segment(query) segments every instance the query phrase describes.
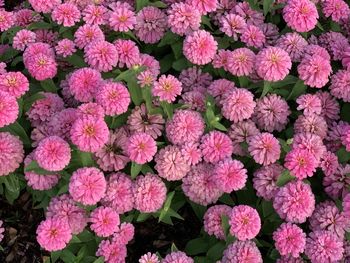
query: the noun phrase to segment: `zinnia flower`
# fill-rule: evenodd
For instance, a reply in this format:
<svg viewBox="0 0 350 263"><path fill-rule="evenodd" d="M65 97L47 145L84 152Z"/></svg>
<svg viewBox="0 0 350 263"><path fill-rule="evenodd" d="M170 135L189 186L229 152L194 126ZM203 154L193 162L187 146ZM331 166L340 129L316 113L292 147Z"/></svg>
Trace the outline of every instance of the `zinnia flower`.
<svg viewBox="0 0 350 263"><path fill-rule="evenodd" d="M223 240L225 239L225 235L224 230L222 226L222 216L227 216L227 218L229 218L231 211L231 207L230 207L226 205L215 205L209 208L208 208L203 217L203 221L204 227L205 232L209 234L209 235L213 235L217 238Z"/></svg>
<svg viewBox="0 0 350 263"><path fill-rule="evenodd" d="M266 41L265 35L259 27L252 25L247 25L244 29L240 39L244 43L249 47L261 48L265 43Z"/></svg>
<svg viewBox="0 0 350 263"><path fill-rule="evenodd" d="M238 39L238 34L242 34L247 26L245 21L241 16L234 14L229 13L231 14L224 15L221 19L221 25L220 30L226 34L227 36L232 37L236 42Z"/></svg>
<svg viewBox="0 0 350 263"><path fill-rule="evenodd" d="M216 10L217 9L218 1L216 0L186 0L186 3L191 5L192 7L197 8L197 10L202 14L200 15L205 15L209 12L212 12Z"/></svg>
<svg viewBox="0 0 350 263"><path fill-rule="evenodd" d="M138 262L141 263L160 263L159 259L157 255L150 252L147 253L140 257L140 258Z"/></svg>
<svg viewBox="0 0 350 263"><path fill-rule="evenodd" d="M304 115L321 114L322 110L321 100L316 96L318 95L310 94L304 94L300 96L299 96L296 101L298 104L297 110L303 110Z"/></svg>
<svg viewBox="0 0 350 263"><path fill-rule="evenodd" d="M284 164L287 169L290 170L291 174L296 177L300 180L313 176L314 171L315 172L318 165L318 162L314 156L309 151L305 150L298 149L294 149L287 153L287 154L285 158L285 164Z"/></svg>
<svg viewBox="0 0 350 263"><path fill-rule="evenodd" d="M69 39L61 39L57 44L55 48L57 54L60 55L65 58L66 57L71 56L76 50L75 45L73 41Z"/></svg>
<svg viewBox="0 0 350 263"><path fill-rule="evenodd" d="M136 23L136 19L135 14L133 11L122 5L119 5L110 12L109 17L109 25L114 31L121 32L126 32L133 29Z"/></svg>
<svg viewBox="0 0 350 263"><path fill-rule="evenodd" d="M172 252L165 257L162 261L162 263L172 263L176 262L187 263L194 263L193 259L187 256L184 252L180 251L176 251L178 252Z"/></svg>
<svg viewBox="0 0 350 263"><path fill-rule="evenodd" d="M203 155L203 159L207 162L212 163L216 163L232 155L232 149L233 151L231 139L230 140L229 136L224 133L217 131L211 131L211 132L203 136L201 140L201 144L200 147Z"/></svg>
<svg viewBox="0 0 350 263"><path fill-rule="evenodd" d="M54 8L53 12L52 13L52 18L57 24L62 25L65 27L70 27L75 25L75 23L79 22L81 14L78 8L75 4L69 3L63 3Z"/></svg>
<svg viewBox="0 0 350 263"><path fill-rule="evenodd" d="M331 64L330 66L330 61L318 55L314 55L312 56L305 56L301 62L298 66L297 71L298 69L299 78L304 81L305 84L311 87L320 88L326 85L329 79L328 78L332 71Z"/></svg>
<svg viewBox="0 0 350 263"><path fill-rule="evenodd" d="M250 154L251 154L256 163L263 164L261 165L266 165L271 164L277 161L280 157L280 155L281 151L279 142L272 134L268 133L261 133L250 137L250 138L248 142L248 150Z"/></svg>
<svg viewBox="0 0 350 263"><path fill-rule="evenodd" d="M300 62L304 54L304 51L308 43L304 38L294 31L293 33L288 33L284 35L283 35L277 40L276 47L278 47L284 50L288 53L290 57L293 62Z"/></svg>
<svg viewBox="0 0 350 263"><path fill-rule="evenodd" d="M26 76L24 75L20 72L6 72L8 73L1 74L0 77L0 92L2 91L8 93L9 95L7 96L14 96L15 98L19 98L26 93L29 89L29 82Z"/></svg>
<svg viewBox="0 0 350 263"><path fill-rule="evenodd" d="M102 237L106 237L110 236L115 232L118 230L118 226L120 223L119 215L112 208L108 207L98 207L91 212L90 216L90 220L91 224L90 228L95 232L97 236Z"/></svg>
<svg viewBox="0 0 350 263"><path fill-rule="evenodd" d="M263 261L261 254L258 248L254 242L249 240L247 241L240 241L238 240L233 243L229 244L223 253L222 263L241 263L245 262L258 263L262 263Z"/></svg>
<svg viewBox="0 0 350 263"><path fill-rule="evenodd" d="M95 41L101 41L105 39L104 33L102 31L97 25L92 25L86 24L84 25L79 27L74 34L74 41L77 47L81 49L82 49L89 44Z"/></svg>
<svg viewBox="0 0 350 263"><path fill-rule="evenodd" d="M173 76L171 75L165 76L167 75L162 75L154 84L152 91L153 96L158 96L160 101L165 101L169 103L173 102L176 100L176 96L181 94L182 89L182 85L180 81Z"/></svg>
<svg viewBox="0 0 350 263"><path fill-rule="evenodd" d="M130 136L129 139L127 146L127 149L126 149L130 159L138 164L144 164L151 161L153 158L157 151L157 146L155 141L150 135L140 132L142 133L136 133Z"/></svg>
<svg viewBox="0 0 350 263"><path fill-rule="evenodd" d="M0 176L4 176L15 171L19 167L22 162L24 157L24 153L23 144L19 137L13 135L8 132L0 132Z"/></svg>
<svg viewBox="0 0 350 263"><path fill-rule="evenodd" d="M118 53L114 45L106 41L102 40L96 40L90 44L85 47L84 52L84 58L85 60L92 68L97 70L101 72L107 72L113 69L118 63Z"/></svg>
<svg viewBox="0 0 350 263"><path fill-rule="evenodd" d="M335 74L333 75L331 79L330 92L333 96L346 102L350 102L350 88L348 84L349 82L350 84L350 70L340 70Z"/></svg>
<svg viewBox="0 0 350 263"><path fill-rule="evenodd" d="M19 31L18 31L14 37L13 38L13 48L17 49L18 50L24 51L26 47L30 44L35 42L36 40L36 34L29 30L23 29Z"/></svg>
<svg viewBox="0 0 350 263"><path fill-rule="evenodd" d="M227 68L230 73L234 75L239 77L244 76L248 76L253 72L255 64L255 56L254 52L247 48L238 48L233 51L230 54L227 59Z"/></svg>

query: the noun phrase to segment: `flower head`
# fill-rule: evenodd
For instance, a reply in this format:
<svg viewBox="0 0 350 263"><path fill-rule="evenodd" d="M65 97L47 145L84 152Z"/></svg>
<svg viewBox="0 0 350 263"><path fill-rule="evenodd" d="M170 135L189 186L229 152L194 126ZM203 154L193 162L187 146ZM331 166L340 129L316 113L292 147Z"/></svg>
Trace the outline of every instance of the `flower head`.
<svg viewBox="0 0 350 263"><path fill-rule="evenodd" d="M156 153L157 151L157 146L155 141L151 136L146 133L140 132L141 133L136 133L130 136L128 142L127 149L126 149L130 159L131 160L139 164L143 164L151 161Z"/></svg>
<svg viewBox="0 0 350 263"><path fill-rule="evenodd" d="M222 132L216 131L211 131L211 132L203 136L201 140L201 144L200 147L202 152L203 158L206 162L212 163L216 163L232 155L232 151L233 149L231 140L229 136Z"/></svg>
<svg viewBox="0 0 350 263"><path fill-rule="evenodd" d="M52 13L52 18L57 24L62 25L65 27L70 27L75 25L78 21L79 23L81 14L78 8L75 4L69 3L63 3L54 8L53 12Z"/></svg>
<svg viewBox="0 0 350 263"><path fill-rule="evenodd" d="M279 142L272 134L268 133L261 133L250 137L250 138L248 142L248 150L249 152L252 156L255 161L256 162L260 164L265 165L271 164L277 161L280 157L280 155L281 151Z"/></svg>
<svg viewBox="0 0 350 263"><path fill-rule="evenodd" d="M26 93L29 89L29 82L26 76L24 75L20 72L6 72L8 73L1 74L0 77L0 92L2 91L8 93L10 97L11 96L14 96L15 98L19 98Z"/></svg>
<svg viewBox="0 0 350 263"><path fill-rule="evenodd" d="M253 72L255 64L255 56L254 52L247 48L238 48L233 51L230 54L227 59L227 66L226 66L229 72L234 75L239 77L242 76L248 76Z"/></svg>
<svg viewBox="0 0 350 263"><path fill-rule="evenodd" d="M221 239L225 239L225 235L224 230L222 226L222 216L226 216L229 218L231 211L231 207L230 207L226 205L214 205L207 210L203 217L204 229L209 235L214 235L216 238Z"/></svg>
<svg viewBox="0 0 350 263"><path fill-rule="evenodd" d="M235 242L228 245L223 254L222 263L240 263L247 262L262 263L263 261L261 254L258 248L254 242L249 240L245 241L239 241L239 240Z"/></svg>
<svg viewBox="0 0 350 263"><path fill-rule="evenodd" d="M113 69L118 63L118 53L114 45L106 41L102 40L96 40L85 47L84 52L84 57L85 61L89 64L91 68L95 69L101 72L107 72Z"/></svg>
<svg viewBox="0 0 350 263"><path fill-rule="evenodd" d="M285 158L285 167L292 172L291 173L291 174L301 180L307 178L308 176L311 177L316 170L318 163L316 159L313 154L306 150L296 149L294 149L287 153L287 154Z"/></svg>
<svg viewBox="0 0 350 263"><path fill-rule="evenodd" d="M4 176L9 174L10 173L15 171L19 167L22 162L24 157L24 153L23 144L19 137L13 135L8 132L0 132L0 176Z"/></svg>
<svg viewBox="0 0 350 263"><path fill-rule="evenodd" d="M96 234L98 236L103 237L107 237L112 235L112 234L118 230L118 226L120 223L119 215L111 208L109 207L98 207L91 212L90 217L91 226L90 227Z"/></svg>
<svg viewBox="0 0 350 263"><path fill-rule="evenodd" d="M171 75L165 76L167 75L162 75L154 84L154 86L152 90L152 92L154 96L158 96L160 101L165 101L169 103L171 103L175 101L176 100L176 96L180 95L182 90L182 85L180 81L178 79Z"/></svg>

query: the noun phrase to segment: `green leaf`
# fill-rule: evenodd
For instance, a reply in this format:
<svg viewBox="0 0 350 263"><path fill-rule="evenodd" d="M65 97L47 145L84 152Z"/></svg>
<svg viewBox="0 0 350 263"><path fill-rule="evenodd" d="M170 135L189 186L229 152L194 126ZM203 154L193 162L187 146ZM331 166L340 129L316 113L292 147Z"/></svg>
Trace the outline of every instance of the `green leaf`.
<svg viewBox="0 0 350 263"><path fill-rule="evenodd" d="M161 210L158 220L158 222L161 222L162 220L168 212L173 198L175 193L175 191L171 191L173 192L168 193L167 198L162 209Z"/></svg>
<svg viewBox="0 0 350 263"><path fill-rule="evenodd" d="M341 147L336 153L338 157L339 162L342 163L347 163L350 159L350 152L346 151L345 147Z"/></svg>
<svg viewBox="0 0 350 263"><path fill-rule="evenodd" d="M261 98L265 96L266 94L272 90L271 82L267 81L264 81L263 92L262 90Z"/></svg>
<svg viewBox="0 0 350 263"><path fill-rule="evenodd" d="M171 248L171 252L176 252L180 250L176 247L175 243L172 243Z"/></svg>
<svg viewBox="0 0 350 263"><path fill-rule="evenodd" d="M72 65L78 68L88 67L87 66L87 65L82 57L76 54L72 54L72 55L63 59L64 60L71 64Z"/></svg>
<svg viewBox="0 0 350 263"><path fill-rule="evenodd" d="M183 42L181 41L179 41L174 43L171 46L175 59L180 59L183 55L182 48L183 50Z"/></svg>
<svg viewBox="0 0 350 263"><path fill-rule="evenodd" d="M30 172L31 171L37 173L35 174L44 175L57 174L57 172L54 172L48 171L42 168L38 165L37 161L34 160L29 163L29 164L24 167L24 171L26 172Z"/></svg>
<svg viewBox="0 0 350 263"><path fill-rule="evenodd" d="M88 152L84 152L79 150L77 150L77 152L80 158L82 166L87 167L95 166L95 162L94 162L92 153Z"/></svg>
<svg viewBox="0 0 350 263"><path fill-rule="evenodd" d="M225 237L228 237L229 233L230 226L229 221L229 219L227 215L222 215L221 218L221 226L224 231Z"/></svg>
<svg viewBox="0 0 350 263"><path fill-rule="evenodd" d="M6 62L7 60L11 60L16 56L21 53L19 52L21 51L11 48L7 48L5 52L4 53L0 55L0 61Z"/></svg>
<svg viewBox="0 0 350 263"><path fill-rule="evenodd" d="M263 8L264 16L268 15L266 14L270 11L270 7L271 8L274 1L275 0L264 0L263 3Z"/></svg>
<svg viewBox="0 0 350 263"><path fill-rule="evenodd" d="M295 177L291 175L289 171L288 170L284 170L278 178L276 184L277 186L281 187L288 183L289 182L295 179Z"/></svg>
<svg viewBox="0 0 350 263"><path fill-rule="evenodd" d="M140 164L138 164L134 162L132 162L131 165L131 175L132 179L135 179L140 172L142 168L142 165Z"/></svg>
<svg viewBox="0 0 350 263"><path fill-rule="evenodd" d="M160 8L165 8L168 6L166 4L160 1L156 1L158 2L153 2L149 3L150 6L154 6Z"/></svg>
<svg viewBox="0 0 350 263"><path fill-rule="evenodd" d="M238 77L239 83L241 88L242 87L248 87L249 81L247 77L243 76L242 77Z"/></svg>
<svg viewBox="0 0 350 263"><path fill-rule="evenodd" d="M41 21L39 21L37 22L32 23L28 26L28 30L41 29L50 29L52 28L52 24Z"/></svg>
<svg viewBox="0 0 350 263"><path fill-rule="evenodd" d="M162 38L158 45L158 47L162 47L167 45L171 45L176 42L177 42L181 39L180 36L170 31L167 31L167 32Z"/></svg>
<svg viewBox="0 0 350 263"><path fill-rule="evenodd" d="M17 56L19 57L15 57L12 61L11 63L11 67L16 67L18 63L22 62L23 61L23 57L21 56Z"/></svg>
<svg viewBox="0 0 350 263"><path fill-rule="evenodd" d="M173 110L174 112L173 105L165 101L161 101L160 104L162 108L166 114L168 119L172 119L173 115Z"/></svg>
<svg viewBox="0 0 350 263"><path fill-rule="evenodd" d="M227 131L227 128L219 122L218 121L214 121L212 125L217 129L221 131Z"/></svg>
<svg viewBox="0 0 350 263"><path fill-rule="evenodd" d="M340 115L342 120L349 122L350 122L350 103L343 103L343 106L342 106Z"/></svg>
<svg viewBox="0 0 350 263"><path fill-rule="evenodd" d="M58 90L55 84L52 79L46 79L48 80L41 81L40 84L43 89L47 92L57 93L57 89Z"/></svg>
<svg viewBox="0 0 350 263"><path fill-rule="evenodd" d="M287 99L288 100L292 99L293 100L300 96L301 94L305 93L305 92L307 88L303 81L302 80L298 80L295 84L292 90Z"/></svg>
<svg viewBox="0 0 350 263"><path fill-rule="evenodd" d="M191 201L189 201L190 204L194 212L199 220L202 221L204 215L206 211L206 207L204 206L202 206Z"/></svg>
<svg viewBox="0 0 350 263"><path fill-rule="evenodd" d="M185 248L186 254L191 255L189 256L197 255L203 253L204 253L208 250L209 246L209 244L206 239L201 238L197 238L191 240L187 243Z"/></svg>
<svg viewBox="0 0 350 263"><path fill-rule="evenodd" d="M59 259L62 252L63 251L53 251L55 252L51 252L50 258L51 256L51 262L54 263Z"/></svg>
<svg viewBox="0 0 350 263"><path fill-rule="evenodd" d="M209 30L213 30L213 28L211 24L210 19L206 16L202 16L201 21L201 23L209 28L211 29Z"/></svg>
<svg viewBox="0 0 350 263"><path fill-rule="evenodd" d="M150 213L140 213L137 218L136 221L139 222L143 222L148 219L151 215Z"/></svg>
<svg viewBox="0 0 350 263"><path fill-rule="evenodd" d="M271 201L262 200L262 210L264 218L268 217L270 215L274 212L274 209Z"/></svg>
<svg viewBox="0 0 350 263"><path fill-rule="evenodd" d="M207 257L211 259L215 262L215 261L220 259L222 256L226 246L224 242L219 242L217 243L209 249L207 253Z"/></svg>
<svg viewBox="0 0 350 263"><path fill-rule="evenodd" d="M286 141L282 139L278 139L279 142L282 148L285 153L288 153L291 149L290 145L288 145Z"/></svg>
<svg viewBox="0 0 350 263"><path fill-rule="evenodd" d="M76 257L71 251L66 248L66 249L63 250L61 255L60 258L61 259L62 259L64 263L74 263L74 262L76 258Z"/></svg>
<svg viewBox="0 0 350 263"><path fill-rule="evenodd" d="M183 57L177 60L172 63L172 68L176 70L177 71L182 71L182 70L187 68L188 66L187 59Z"/></svg>
<svg viewBox="0 0 350 263"><path fill-rule="evenodd" d="M12 124L4 127L0 129L0 131L4 132L8 132L19 137L23 143L26 149L31 147L31 142L26 132L22 126L17 122L16 122Z"/></svg>
<svg viewBox="0 0 350 263"><path fill-rule="evenodd" d="M160 65L161 73L165 73L169 71L172 67L174 59L174 55L171 53L163 57L160 61ZM185 64L187 64L186 60L185 59Z"/></svg>
<svg viewBox="0 0 350 263"><path fill-rule="evenodd" d="M135 105L138 106L142 103L143 100L142 95L141 89L136 80L136 77L129 81L128 82L128 87L131 97L132 100Z"/></svg>
<svg viewBox="0 0 350 263"><path fill-rule="evenodd" d="M320 22L316 22L318 23L316 24L318 28L322 31L325 31L323 27Z"/></svg>
<svg viewBox="0 0 350 263"><path fill-rule="evenodd" d="M219 201L225 204L232 206L235 204L233 200L229 194L223 194L219 199Z"/></svg>
<svg viewBox="0 0 350 263"><path fill-rule="evenodd" d="M149 87L145 87L141 89L142 93L143 100L145 101L146 107L148 112L152 111L153 106L152 99L151 88Z"/></svg>
<svg viewBox="0 0 350 263"><path fill-rule="evenodd" d="M149 0L136 0L136 9L137 13L139 11L144 7L148 6L149 4Z"/></svg>
<svg viewBox="0 0 350 263"><path fill-rule="evenodd" d="M93 263L104 263L104 258L102 257L100 257L96 259Z"/></svg>

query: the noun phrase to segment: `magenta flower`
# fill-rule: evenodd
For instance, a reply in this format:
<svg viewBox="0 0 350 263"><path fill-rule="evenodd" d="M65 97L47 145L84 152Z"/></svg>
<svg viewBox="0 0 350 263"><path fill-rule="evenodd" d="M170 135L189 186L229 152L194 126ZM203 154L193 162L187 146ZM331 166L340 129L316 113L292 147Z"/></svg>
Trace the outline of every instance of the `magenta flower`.
<svg viewBox="0 0 350 263"><path fill-rule="evenodd" d="M326 152L326 148L323 143L321 138L317 135L310 133L299 133L294 136L293 141L292 148L306 149L307 150L314 155L314 157L318 160L320 160L325 153Z"/></svg>
<svg viewBox="0 0 350 263"><path fill-rule="evenodd" d="M66 57L71 56L74 52L75 54L76 50L75 45L73 41L68 39L63 39L59 41L55 47L55 50L57 54L63 56L61 57Z"/></svg>
<svg viewBox="0 0 350 263"><path fill-rule="evenodd" d="M350 14L350 10L348 5L345 1L341 0L326 0L322 2L322 10L326 18L331 17L333 21L338 22L339 22L348 18Z"/></svg>
<svg viewBox="0 0 350 263"><path fill-rule="evenodd" d="M220 30L226 34L227 36L232 37L236 42L238 39L238 34L242 34L247 26L245 21L241 16L234 14L229 14L222 16L222 17L220 21L221 25Z"/></svg>
<svg viewBox="0 0 350 263"><path fill-rule="evenodd" d="M296 101L298 104L297 110L303 110L304 115L309 116L307 115L318 114L318 115L322 113L321 100L316 96L318 95L310 94L306 94L299 96Z"/></svg>
<svg viewBox="0 0 350 263"><path fill-rule="evenodd" d="M287 153L287 154L285 158L285 162L284 166L289 170L290 170L291 174L300 180L313 176L314 172L315 172L318 165L318 163L316 159L309 151L305 150L298 149L294 149Z"/></svg>
<svg viewBox="0 0 350 263"><path fill-rule="evenodd" d="M4 10L6 9L1 8L0 13L0 19L1 17L0 24L0 32L2 32L6 31L11 28L14 24L15 23L14 16L12 12L8 12Z"/></svg>
<svg viewBox="0 0 350 263"><path fill-rule="evenodd" d="M256 163L263 164L261 165L266 165L274 163L280 158L280 155L281 151L279 142L272 134L268 133L261 133L250 137L250 138L248 142L248 150L249 152L252 156Z"/></svg>
<svg viewBox="0 0 350 263"><path fill-rule="evenodd" d="M82 12L82 14L83 20L87 23L85 24L94 25L104 25L106 24L109 17L109 11L106 7L98 5L96 5L90 4L86 6Z"/></svg>
<svg viewBox="0 0 350 263"><path fill-rule="evenodd" d="M54 8L60 4L61 4L61 0L55 0L51 1L43 0L29 0L29 2L32 7L35 11L39 13L41 12L46 13L50 13Z"/></svg>
<svg viewBox="0 0 350 263"><path fill-rule="evenodd" d="M137 64L140 60L140 52L135 42L134 42L130 40L126 40L118 39L114 44L118 53L119 61L118 65L120 66L118 67L124 67L124 65L129 68L133 65Z"/></svg>
<svg viewBox="0 0 350 263"><path fill-rule="evenodd" d="M18 31L14 37L13 40L13 48L17 49L18 50L24 51L27 46L32 43L35 43L36 39L36 34L29 30L23 29L19 31Z"/></svg>
<svg viewBox="0 0 350 263"><path fill-rule="evenodd" d="M327 135L328 127L326 121L323 117L320 116L315 114L304 116L306 115L299 115L298 119L295 121L294 125L294 129L295 133L311 133L317 135L322 139L326 137Z"/></svg>
<svg viewBox="0 0 350 263"><path fill-rule="evenodd" d="M298 180L299 181L293 181L280 188L278 192L277 192L273 201L273 206L280 217L288 222L297 223L304 223L307 218L311 216L315 208L315 198L310 186Z"/></svg>
<svg viewBox="0 0 350 263"><path fill-rule="evenodd" d="M178 79L171 75L162 75L154 84L152 91L153 96L158 96L160 101L165 101L169 103L173 102L176 100L176 96L180 95L182 90L182 85L180 81Z"/></svg>
<svg viewBox="0 0 350 263"><path fill-rule="evenodd" d="M53 12L52 13L52 18L57 24L62 25L65 27L70 27L76 25L74 24L80 21L81 14L78 8L75 4L69 3L63 3L54 8Z"/></svg>
<svg viewBox="0 0 350 263"><path fill-rule="evenodd" d="M346 84L350 82L350 70L340 70L335 74L333 75L331 79L330 92L333 96L346 102L350 102L350 89L348 84Z"/></svg>
<svg viewBox="0 0 350 263"><path fill-rule="evenodd" d="M199 147L200 146L199 143L197 143L189 142L191 143L187 143L181 146L181 153L183 157L189 165L195 165L202 161L202 153Z"/></svg>
<svg viewBox="0 0 350 263"><path fill-rule="evenodd" d="M204 73L201 68L197 67L198 66L194 66L192 67L181 71L181 72L179 76L179 80L181 81L183 88L184 91L190 91L208 87L211 84L212 80L212 76L208 73Z"/></svg>
<svg viewBox="0 0 350 263"><path fill-rule="evenodd" d="M273 234L273 238L275 242L275 246L279 253L283 256L291 255L292 257L297 258L300 254L304 252L306 241L306 236L302 229L295 224L287 223L283 223Z"/></svg>
<svg viewBox="0 0 350 263"><path fill-rule="evenodd" d="M172 263L176 262L187 263L194 263L194 260L186 255L184 252L178 251L176 252L172 252L165 257L162 261L162 263Z"/></svg>
<svg viewBox="0 0 350 263"><path fill-rule="evenodd" d="M223 254L222 263L238 263L249 262L254 263L262 263L263 261L261 254L258 248L254 242L249 240L245 241L239 241L239 240L232 243L228 245Z"/></svg>
<svg viewBox="0 0 350 263"><path fill-rule="evenodd" d="M113 69L118 63L118 53L114 45L106 41L102 40L96 40L90 44L85 47L84 52L84 58L85 60L92 68L97 70L101 72L107 72Z"/></svg>
<svg viewBox="0 0 350 263"><path fill-rule="evenodd" d="M289 55L293 63L294 62L300 62L303 57L305 48L307 47L308 43L304 38L294 31L293 33L288 33L284 35L283 35L277 40L276 47L278 47L286 51Z"/></svg>
<svg viewBox="0 0 350 263"><path fill-rule="evenodd" d="M69 186L69 192L74 200L83 204L84 205L94 205L98 202L104 197L106 189L106 181L103 173L99 169L92 167L88 168L80 168L73 173L70 179Z"/></svg>
<svg viewBox="0 0 350 263"><path fill-rule="evenodd" d="M146 133L145 133L139 132L141 133L136 133L130 136L126 148L126 150L131 161L133 161L137 163L138 164L144 164L151 161L156 153L157 151L157 146L155 141L151 136Z"/></svg>
<svg viewBox="0 0 350 263"><path fill-rule="evenodd" d="M160 263L158 256L155 254L149 252L140 257L139 261L137 262L142 263Z"/></svg>
<svg viewBox="0 0 350 263"><path fill-rule="evenodd" d="M232 155L232 142L229 136L224 133L217 131L212 131L202 137L200 146L202 153L204 161L211 163L216 163Z"/></svg>
<svg viewBox="0 0 350 263"><path fill-rule="evenodd" d="M283 80L288 74L292 66L291 59L287 52L280 48L276 47L267 47L259 52L256 57L256 71L259 76L265 80L270 81L276 81Z"/></svg>
<svg viewBox="0 0 350 263"><path fill-rule="evenodd" d="M101 41L105 39L104 33L102 31L97 25L92 25L86 24L84 25L79 27L74 34L74 41L77 47L81 49L82 49L89 44L95 41Z"/></svg>
<svg viewBox="0 0 350 263"><path fill-rule="evenodd" d="M261 226L261 221L258 212L253 208L249 206L245 205L239 205L234 207L233 206L229 219L230 229L230 233L238 239L238 240L243 241L247 240L252 239L259 233Z"/></svg>
<svg viewBox="0 0 350 263"><path fill-rule="evenodd" d="M29 82L26 76L24 75L20 72L6 72L8 73L1 74L0 77L0 91L8 93L10 96L14 96L15 98L19 98L26 93L29 89Z"/></svg>
<svg viewBox="0 0 350 263"><path fill-rule="evenodd" d="M231 52L227 59L227 70L232 74L239 77L242 76L248 76L253 72L255 64L255 56L254 52L247 48L238 48Z"/></svg>
<svg viewBox="0 0 350 263"><path fill-rule="evenodd" d="M78 107L76 111L77 116L78 118L82 118L85 116L90 116L103 119L105 115L104 110L99 104L91 102L87 103L84 103L79 106Z"/></svg>
<svg viewBox="0 0 350 263"><path fill-rule="evenodd" d="M161 208L165 202L167 189L163 181L156 175L147 173L145 176L138 176L134 184L133 191L135 204L134 208L138 210L143 213L148 213L155 212Z"/></svg>
<svg viewBox="0 0 350 263"><path fill-rule="evenodd" d="M207 64L212 61L217 50L218 44L214 38L209 32L202 30L198 30L187 36L184 41L183 50L184 56L192 63L198 65L203 65Z"/></svg>
<svg viewBox="0 0 350 263"><path fill-rule="evenodd" d="M243 30L242 34L240 38L243 43L244 43L249 47L260 48L265 44L266 40L265 36L261 29L258 27L254 25L247 25Z"/></svg>
<svg viewBox="0 0 350 263"><path fill-rule="evenodd" d="M210 95L214 97L216 101L219 104L224 94L236 88L234 82L224 79L217 79L212 82L207 89L207 91Z"/></svg>
<svg viewBox="0 0 350 263"><path fill-rule="evenodd" d="M283 17L289 27L298 32L307 32L315 28L317 21L319 17L315 4L311 1L307 0L289 0L286 5L283 9Z"/></svg>
<svg viewBox="0 0 350 263"><path fill-rule="evenodd" d="M327 151L322 157L322 159L319 165L319 166L322 170L326 176L328 176L334 174L337 170L339 166L338 157L333 153L329 151Z"/></svg>
<svg viewBox="0 0 350 263"><path fill-rule="evenodd" d="M121 263L125 262L125 259L127 255L127 251L126 246L117 242L112 241L108 240L102 240L99 245L98 249L96 253L96 256L102 256L104 259L106 263Z"/></svg>
<svg viewBox="0 0 350 263"><path fill-rule="evenodd" d="M24 153L23 144L19 137L13 135L8 132L0 132L0 153L1 151L0 160L0 176L4 176L15 171L19 167L22 162L24 157Z"/></svg>
<svg viewBox="0 0 350 263"><path fill-rule="evenodd" d="M326 85L329 80L329 75L331 74L332 70L330 63L330 61L318 55L311 56L305 56L301 62L298 66L298 70L299 78L304 81L305 84L311 87L320 88Z"/></svg>
<svg viewBox="0 0 350 263"><path fill-rule="evenodd" d="M231 207L230 207L226 205L214 205L208 209L204 215L203 219L204 229L209 235L213 235L217 238L223 240L225 239L225 235L224 230L222 226L222 216L226 216L229 218L231 211Z"/></svg>
<svg viewBox="0 0 350 263"><path fill-rule="evenodd" d="M57 136L50 136L40 141L38 145L34 152L35 160L38 162L39 166L46 170L51 171L60 171L64 169L69 163L71 158L71 150L68 143L61 138Z"/></svg>
<svg viewBox="0 0 350 263"><path fill-rule="evenodd" d="M89 222L90 220L91 224L90 228L95 232L97 236L102 237L106 237L110 236L118 230L118 226L120 223L119 215L111 208L107 207L98 207L91 212Z"/></svg>
<svg viewBox="0 0 350 263"><path fill-rule="evenodd" d="M126 32L133 29L136 23L136 19L135 14L132 10L129 9L125 6L121 5L112 10L109 15L109 25L114 31L121 32Z"/></svg>
<svg viewBox="0 0 350 263"><path fill-rule="evenodd" d="M121 244L127 245L133 238L135 233L135 228L131 223L127 223L123 222L118 228L117 232L113 235L113 239L112 240Z"/></svg>
<svg viewBox="0 0 350 263"><path fill-rule="evenodd" d="M59 218L48 218L41 222L38 227L36 232L37 236L37 240L41 247L48 251L56 251L61 250L66 247L67 243L69 242L72 237L72 233L67 221L63 219Z"/></svg>

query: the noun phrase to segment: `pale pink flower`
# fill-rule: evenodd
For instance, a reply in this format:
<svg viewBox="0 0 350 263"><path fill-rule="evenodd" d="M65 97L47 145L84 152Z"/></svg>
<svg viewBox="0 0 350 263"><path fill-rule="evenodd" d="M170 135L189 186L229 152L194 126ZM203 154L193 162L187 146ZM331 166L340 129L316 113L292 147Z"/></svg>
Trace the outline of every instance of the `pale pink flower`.
<svg viewBox="0 0 350 263"><path fill-rule="evenodd" d="M89 220L91 224L90 228L95 232L97 236L102 237L106 237L110 236L118 230L118 226L120 223L119 215L111 208L109 207L98 207L91 212Z"/></svg>
<svg viewBox="0 0 350 263"><path fill-rule="evenodd" d="M248 142L248 150L249 152L252 156L255 162L264 165L268 165L274 163L280 158L281 150L279 142L272 134L268 133L261 133L250 137L250 138Z"/></svg>
<svg viewBox="0 0 350 263"><path fill-rule="evenodd" d="M144 164L151 161L156 153L157 151L157 146L155 141L151 136L146 133L140 132L141 133L136 133L130 136L129 139L127 147L127 152L129 156L130 160L135 162L138 164Z"/></svg>

